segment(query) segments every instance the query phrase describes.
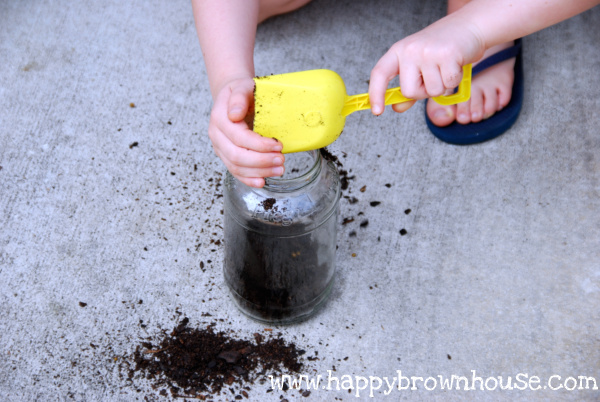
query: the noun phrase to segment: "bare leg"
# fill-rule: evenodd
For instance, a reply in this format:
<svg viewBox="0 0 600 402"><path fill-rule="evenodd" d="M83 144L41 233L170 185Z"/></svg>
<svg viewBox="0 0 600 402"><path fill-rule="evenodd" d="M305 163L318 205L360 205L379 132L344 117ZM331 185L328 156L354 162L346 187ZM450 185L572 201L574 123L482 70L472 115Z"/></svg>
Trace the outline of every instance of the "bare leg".
<svg viewBox="0 0 600 402"><path fill-rule="evenodd" d="M260 0L259 19L259 23L267 19L276 15L282 14L293 11L309 3L312 0Z"/></svg>
<svg viewBox="0 0 600 402"><path fill-rule="evenodd" d="M455 106L442 106L434 102L427 102L427 114L434 124L441 127L449 125L455 120L462 124L477 122L490 117L509 103L511 96L514 77L514 68L515 58L500 63L483 71L472 80L472 91L470 101ZM448 0L448 14L457 10L471 0ZM512 45L512 41L488 49L483 56L484 59L493 54Z"/></svg>

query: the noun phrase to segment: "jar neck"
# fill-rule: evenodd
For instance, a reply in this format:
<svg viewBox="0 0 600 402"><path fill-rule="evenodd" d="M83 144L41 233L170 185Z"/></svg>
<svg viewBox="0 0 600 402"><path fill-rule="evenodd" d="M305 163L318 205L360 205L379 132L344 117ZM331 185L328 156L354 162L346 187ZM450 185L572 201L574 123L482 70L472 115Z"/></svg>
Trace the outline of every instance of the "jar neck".
<svg viewBox="0 0 600 402"><path fill-rule="evenodd" d="M286 161L285 165L286 171L282 177L271 177L265 178L265 183L264 190L271 192L291 192L302 188L313 182L319 175L321 171L322 157L318 150L296 153L286 155ZM308 162L301 168L293 168L295 160L302 158L308 158Z"/></svg>

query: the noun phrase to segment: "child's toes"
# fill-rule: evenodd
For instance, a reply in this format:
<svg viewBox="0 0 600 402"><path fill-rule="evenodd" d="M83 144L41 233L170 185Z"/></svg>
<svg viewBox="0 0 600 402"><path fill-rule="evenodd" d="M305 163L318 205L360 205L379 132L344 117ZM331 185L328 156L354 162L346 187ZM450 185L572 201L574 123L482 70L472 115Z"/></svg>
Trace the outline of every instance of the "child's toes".
<svg viewBox="0 0 600 402"><path fill-rule="evenodd" d="M471 123L471 104L473 101L473 93L469 101L457 104L456 117L456 121L461 124L467 124Z"/></svg>
<svg viewBox="0 0 600 402"><path fill-rule="evenodd" d="M427 103L427 113L431 121L437 126L442 127L446 126L450 124L455 120L456 112L455 113L456 107L454 106L445 106L441 105L430 99Z"/></svg>
<svg viewBox="0 0 600 402"><path fill-rule="evenodd" d="M484 119L488 119L498 111L500 110L498 106L499 102L498 93L495 88L491 88L485 91L484 100L484 104L483 108L484 112Z"/></svg>
<svg viewBox="0 0 600 402"><path fill-rule="evenodd" d="M472 122L476 123L481 121L484 117L484 97L481 91L475 90L471 97L470 102L470 119L472 119L466 123L468 123Z"/></svg>
<svg viewBox="0 0 600 402"><path fill-rule="evenodd" d="M512 93L512 86L510 85L503 85L498 88L497 93L497 100L498 98L497 107L497 111L501 110L508 105L511 99Z"/></svg>

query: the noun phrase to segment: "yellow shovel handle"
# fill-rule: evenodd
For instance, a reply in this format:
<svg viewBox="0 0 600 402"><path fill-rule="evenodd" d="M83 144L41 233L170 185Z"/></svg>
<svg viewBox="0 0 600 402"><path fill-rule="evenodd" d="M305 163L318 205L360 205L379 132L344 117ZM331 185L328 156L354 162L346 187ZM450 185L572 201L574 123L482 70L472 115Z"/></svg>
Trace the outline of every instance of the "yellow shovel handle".
<svg viewBox="0 0 600 402"><path fill-rule="evenodd" d="M456 93L449 95L434 97L433 100L442 105L451 105L467 101L470 97L471 89L472 64L463 66L463 77ZM346 101L341 115L346 116L355 111L368 109L371 107L368 94L361 94L359 95L349 96ZM406 97L400 92L400 87L388 89L385 93L385 105L392 105L413 100Z"/></svg>

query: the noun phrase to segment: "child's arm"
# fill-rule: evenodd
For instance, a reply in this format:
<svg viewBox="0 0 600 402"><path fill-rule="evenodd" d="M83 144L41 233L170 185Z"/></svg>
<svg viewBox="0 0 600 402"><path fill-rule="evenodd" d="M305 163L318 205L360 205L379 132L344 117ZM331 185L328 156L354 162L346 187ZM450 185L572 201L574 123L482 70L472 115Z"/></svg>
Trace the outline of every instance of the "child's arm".
<svg viewBox="0 0 600 402"><path fill-rule="evenodd" d="M258 0L192 0L193 12L214 102L209 124L209 135L215 152L222 160L230 172L241 181L250 186L261 187L265 184L263 177L282 175L284 156L280 153L282 145L274 139L263 137L251 131L244 119L253 104L254 76L253 51L257 25L259 17Z"/></svg>
<svg viewBox="0 0 600 402"><path fill-rule="evenodd" d="M572 1L556 0L473 0L460 9L418 32L394 44L390 49L378 62L371 72L369 91L373 114L379 115L383 112L384 93L390 80L398 75L403 94L409 98L420 99L442 95L459 84L462 76L462 66L478 61L489 47L522 37L572 17L600 3L600 0L576 0ZM415 102L394 106L395 111L405 111Z"/></svg>

